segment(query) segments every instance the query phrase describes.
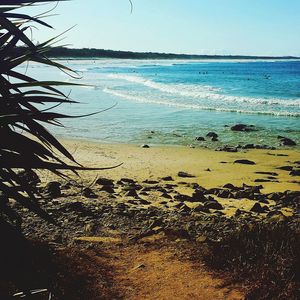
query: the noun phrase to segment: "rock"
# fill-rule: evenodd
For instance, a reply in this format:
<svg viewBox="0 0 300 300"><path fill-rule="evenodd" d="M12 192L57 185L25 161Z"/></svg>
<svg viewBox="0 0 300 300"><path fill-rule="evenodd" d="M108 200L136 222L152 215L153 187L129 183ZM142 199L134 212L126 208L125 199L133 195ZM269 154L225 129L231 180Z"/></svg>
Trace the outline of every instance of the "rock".
<svg viewBox="0 0 300 300"><path fill-rule="evenodd" d="M227 185L226 183L223 187L228 189L235 190L238 188L233 185L234 184L229 183Z"/></svg>
<svg viewBox="0 0 300 300"><path fill-rule="evenodd" d="M197 141L205 141L205 138L201 136L199 136L194 139Z"/></svg>
<svg viewBox="0 0 300 300"><path fill-rule="evenodd" d="M164 181L174 181L174 180L171 176L168 176L160 178Z"/></svg>
<svg viewBox="0 0 300 300"><path fill-rule="evenodd" d="M275 168L278 169L286 171L292 171L293 170L293 166L283 166Z"/></svg>
<svg viewBox="0 0 300 300"><path fill-rule="evenodd" d="M220 148L217 148L216 151L232 152L233 153L238 152L238 149L236 147L232 147L227 145L224 146ZM220 162L223 163L227 163L225 162Z"/></svg>
<svg viewBox="0 0 300 300"><path fill-rule="evenodd" d="M210 212L208 207L203 206L205 205L199 204L195 207L194 206L193 212L197 213L200 212L208 213Z"/></svg>
<svg viewBox="0 0 300 300"><path fill-rule="evenodd" d="M255 172L255 174L268 175L274 176L278 176L278 173L272 172Z"/></svg>
<svg viewBox="0 0 300 300"><path fill-rule="evenodd" d="M241 209L237 209L235 213L236 218L237 217L241 215L244 211L240 210Z"/></svg>
<svg viewBox="0 0 300 300"><path fill-rule="evenodd" d="M218 197L223 198L231 198L233 196L231 192L227 190L219 190L216 194Z"/></svg>
<svg viewBox="0 0 300 300"><path fill-rule="evenodd" d="M268 182L275 182L275 181L268 179L258 178L260 179L256 179L253 181L257 183Z"/></svg>
<svg viewBox="0 0 300 300"><path fill-rule="evenodd" d="M87 198L97 198L98 196L89 188L85 188L82 193L83 196Z"/></svg>
<svg viewBox="0 0 300 300"><path fill-rule="evenodd" d="M172 199L172 196L167 193L162 193L160 197L162 197L168 199Z"/></svg>
<svg viewBox="0 0 300 300"><path fill-rule="evenodd" d="M196 189L192 195L192 202L206 202L207 200L203 191L199 189Z"/></svg>
<svg viewBox="0 0 300 300"><path fill-rule="evenodd" d="M255 165L256 163L252 161L245 159L241 159L239 160L235 160L234 163L243 164L251 165Z"/></svg>
<svg viewBox="0 0 300 300"><path fill-rule="evenodd" d="M212 137L211 141L215 142L218 141L219 141L217 137Z"/></svg>
<svg viewBox="0 0 300 300"><path fill-rule="evenodd" d="M247 132L250 131L254 131L255 129L256 128L252 125L241 124L237 124L231 127L232 132L233 131L243 131Z"/></svg>
<svg viewBox="0 0 300 300"><path fill-rule="evenodd" d="M44 190L47 195L48 196L52 198L56 198L61 196L61 191L60 187L61 185L60 183L56 181L52 181L47 184Z"/></svg>
<svg viewBox="0 0 300 300"><path fill-rule="evenodd" d="M148 201L143 199L141 199L139 200L140 204L145 205L149 205L152 203Z"/></svg>
<svg viewBox="0 0 300 300"><path fill-rule="evenodd" d="M144 180L143 183L150 184L158 184L159 182L155 180L151 180L147 179L148 180Z"/></svg>
<svg viewBox="0 0 300 300"><path fill-rule="evenodd" d="M181 171L177 173L178 177L187 178L192 178L196 176L190 174L186 172Z"/></svg>
<svg viewBox="0 0 300 300"><path fill-rule="evenodd" d="M113 186L114 184L113 180L104 178L99 178L96 180L96 184L102 185L105 186Z"/></svg>
<svg viewBox="0 0 300 300"><path fill-rule="evenodd" d="M209 132L209 134L208 132L206 136L208 137L217 139L218 138L218 134L214 132Z"/></svg>
<svg viewBox="0 0 300 300"><path fill-rule="evenodd" d="M259 200L259 202L265 204L269 204L269 201L267 199L263 198Z"/></svg>
<svg viewBox="0 0 300 300"><path fill-rule="evenodd" d="M223 207L219 202L215 201L208 201L204 203L204 206L209 209L222 210L223 208Z"/></svg>
<svg viewBox="0 0 300 300"><path fill-rule="evenodd" d="M126 197L133 197L138 198L139 197L136 191L132 189L132 190L127 191L125 194Z"/></svg>
<svg viewBox="0 0 300 300"><path fill-rule="evenodd" d="M100 191L104 191L108 193L113 194L115 192L112 186L108 185L105 185L101 187L100 190Z"/></svg>
<svg viewBox="0 0 300 300"><path fill-rule="evenodd" d="M139 147L143 148L150 148L150 146L146 144L144 144Z"/></svg>
<svg viewBox="0 0 300 300"><path fill-rule="evenodd" d="M193 198L187 195L182 194L178 194L174 196L174 200L176 200L182 202L186 201L193 202L191 201L192 199Z"/></svg>
<svg viewBox="0 0 300 300"><path fill-rule="evenodd" d="M280 145L283 146L295 146L296 144L296 142L289 138L288 138L281 136L276 137L280 140Z"/></svg>
<svg viewBox="0 0 300 300"><path fill-rule="evenodd" d="M256 202L253 207L252 207L250 211L258 213L263 213L265 212L265 208L260 205L260 204Z"/></svg>
<svg viewBox="0 0 300 300"><path fill-rule="evenodd" d="M180 207L179 212L182 213L190 213L191 212L191 208L190 208L186 205L184 204Z"/></svg>
<svg viewBox="0 0 300 300"><path fill-rule="evenodd" d="M289 174L289 175L294 176L300 176L300 170L292 170Z"/></svg>

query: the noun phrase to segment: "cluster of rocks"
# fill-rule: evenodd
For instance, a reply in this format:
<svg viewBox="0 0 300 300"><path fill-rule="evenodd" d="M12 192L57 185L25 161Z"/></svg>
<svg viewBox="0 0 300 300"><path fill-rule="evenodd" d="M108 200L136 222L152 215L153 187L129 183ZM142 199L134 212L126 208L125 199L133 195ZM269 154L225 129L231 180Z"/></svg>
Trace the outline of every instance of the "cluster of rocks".
<svg viewBox="0 0 300 300"><path fill-rule="evenodd" d="M235 152L241 151L242 150L255 149L259 149L276 150L276 147L263 144L262 145L258 144L248 143L249 144L242 145L238 145L234 146L230 145L225 145L220 147L216 149L216 151ZM247 132L258 131L258 129L253 125L241 124L237 124L232 126L231 125L230 130L236 132ZM208 140L215 141L219 141L219 137L217 133L213 132L209 132L206 136L206 137L201 136L197 136L195 139L196 141L201 142L206 141L206 138L208 138ZM296 146L296 142L289 138L281 136L277 137L280 142L279 146ZM225 127L229 127L228 125L225 125Z"/></svg>
<svg viewBox="0 0 300 300"><path fill-rule="evenodd" d="M87 187L75 182L50 182L43 187L39 187L37 177L32 174L21 174L28 183L36 186L36 190L40 198L39 202L44 210L56 221L59 226L47 223L14 201L10 201L9 205L21 215L23 220L22 228L25 235L50 240L55 243L68 243L74 242L74 237L82 235L95 235L105 228L121 230L125 235L129 233L139 237L162 231L168 234L187 236L195 239L203 234L210 238L225 235L231 230L245 223L257 222L260 215L264 213L264 220L275 222L299 219L300 191L288 191L265 194L261 192L263 185L249 185L235 186L229 183L222 187L207 189L196 183L176 182L170 175L157 180L146 180L142 182L138 182L130 178L121 178L117 181L106 178L98 178L93 186ZM244 199L253 200L253 205L249 211L237 209L233 217L225 216L225 208L220 199L231 199L237 201ZM281 209L288 207L294 211L293 216L288 218L282 214ZM260 175L265 175L276 179L277 172L255 172ZM178 172L178 177L192 179L193 175L186 172ZM183 186L192 192L187 195L176 191ZM298 160L292 168L287 168L290 172L298 170L300 164ZM252 161L240 162L235 163L247 163Z"/></svg>

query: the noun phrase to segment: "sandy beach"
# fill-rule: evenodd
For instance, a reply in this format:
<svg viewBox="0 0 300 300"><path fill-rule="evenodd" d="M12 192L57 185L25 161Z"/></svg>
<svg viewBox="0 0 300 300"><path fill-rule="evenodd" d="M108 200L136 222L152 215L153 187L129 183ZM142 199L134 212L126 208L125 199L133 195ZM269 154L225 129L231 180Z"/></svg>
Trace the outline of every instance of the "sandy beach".
<svg viewBox="0 0 300 300"><path fill-rule="evenodd" d="M128 178L140 183L147 181L155 181L159 185L166 183L162 178L169 177L173 179L168 183L175 183L174 193L178 193L191 196L194 190L192 184L197 184L206 189L221 188L228 183L238 187L245 185L254 186L261 186L261 194L268 194L276 192L298 191L300 182L297 176L291 176L289 171L280 168L285 167L298 167L295 163L299 160L300 154L298 150L251 150L235 153L224 152L207 149L195 149L179 146L155 146L148 148L143 148L139 145L119 144L102 144L88 141L72 140L63 140L63 144L68 148L78 162L87 167L107 167L122 164L121 166L109 170L97 171L81 171L79 177L71 175L73 179L87 186L92 185L97 178L107 178L117 181L123 178ZM231 216L239 209L249 211L253 205L253 199L242 198L238 201L229 197L217 197L219 202L223 205L225 214ZM161 207L160 202L165 199L160 197L161 193L153 191L151 198L152 205ZM255 163L253 165L237 163L235 161L245 159ZM286 215L291 215L293 211L289 208L282 208L282 212ZM179 177L178 172L184 172L192 177ZM42 173L48 182L53 175ZM275 201L269 200L269 205L275 205ZM193 209L193 203L187 204ZM120 201L126 201L121 196Z"/></svg>

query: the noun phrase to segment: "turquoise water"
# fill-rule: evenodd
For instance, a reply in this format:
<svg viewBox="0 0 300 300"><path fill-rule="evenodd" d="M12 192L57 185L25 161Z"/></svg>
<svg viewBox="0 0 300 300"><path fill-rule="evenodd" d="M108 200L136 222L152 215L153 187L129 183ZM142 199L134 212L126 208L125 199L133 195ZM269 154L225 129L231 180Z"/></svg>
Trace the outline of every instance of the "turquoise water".
<svg viewBox="0 0 300 300"><path fill-rule="evenodd" d="M91 87L71 88L71 98L82 103L62 106L57 109L61 112L77 115L101 110L116 104L112 109L91 117L64 121L66 128L52 128L56 134L63 137L82 138L101 141L131 143L197 145L215 147L225 144L233 145L247 143L267 144L273 146L278 144L277 135L283 135L299 141L300 135L300 61L173 61L95 60L87 61L72 60L63 62L78 72L83 78L78 82L91 85ZM43 77L43 79L72 80L61 72L45 66L31 65L27 71L30 75ZM244 123L257 126L258 131L247 133L232 132L226 125L233 125L237 123ZM194 141L196 136L205 136L208 131L215 131L220 135L219 142L207 142L199 144Z"/></svg>

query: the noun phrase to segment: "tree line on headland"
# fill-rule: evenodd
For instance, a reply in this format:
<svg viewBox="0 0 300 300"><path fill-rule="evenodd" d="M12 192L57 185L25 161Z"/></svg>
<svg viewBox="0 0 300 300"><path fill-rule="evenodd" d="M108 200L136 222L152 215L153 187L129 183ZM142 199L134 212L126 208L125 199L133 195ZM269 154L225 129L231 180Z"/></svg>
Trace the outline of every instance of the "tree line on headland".
<svg viewBox="0 0 300 300"><path fill-rule="evenodd" d="M90 48L83 48L79 49L62 47L52 47L47 53L48 57L59 58L106 58L129 59L296 59L300 57L288 56L255 56L233 55L198 55L165 53L149 52L144 52L122 51L111 50Z"/></svg>

